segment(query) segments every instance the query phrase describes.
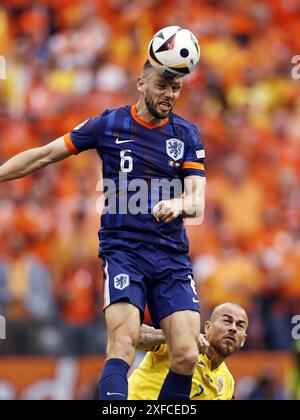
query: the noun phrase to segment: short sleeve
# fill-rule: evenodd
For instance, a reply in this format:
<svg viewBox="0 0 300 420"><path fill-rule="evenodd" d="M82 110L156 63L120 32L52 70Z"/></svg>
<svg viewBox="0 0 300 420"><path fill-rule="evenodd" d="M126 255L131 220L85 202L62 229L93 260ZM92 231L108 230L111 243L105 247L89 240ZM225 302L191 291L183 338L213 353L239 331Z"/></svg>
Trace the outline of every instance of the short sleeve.
<svg viewBox="0 0 300 420"><path fill-rule="evenodd" d="M103 131L102 115L94 117L85 121L76 127L70 132L64 136L66 146L71 153L77 154L86 150L99 148L99 139Z"/></svg>
<svg viewBox="0 0 300 420"><path fill-rule="evenodd" d="M200 176L205 177L205 169L204 165L205 159L205 152L202 137L198 129L195 125L191 125L188 142L188 146L185 155L184 160L181 166L182 175L185 177L192 175L196 175Z"/></svg>

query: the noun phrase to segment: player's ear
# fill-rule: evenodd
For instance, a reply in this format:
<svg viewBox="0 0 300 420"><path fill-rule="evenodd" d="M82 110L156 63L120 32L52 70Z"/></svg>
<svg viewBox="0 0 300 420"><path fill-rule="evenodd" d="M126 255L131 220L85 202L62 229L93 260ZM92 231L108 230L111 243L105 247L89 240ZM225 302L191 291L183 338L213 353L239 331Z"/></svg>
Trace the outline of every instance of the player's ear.
<svg viewBox="0 0 300 420"><path fill-rule="evenodd" d="M207 335L211 328L212 324L210 321L206 321L205 324L204 328L205 332L206 336Z"/></svg>
<svg viewBox="0 0 300 420"><path fill-rule="evenodd" d="M246 333L241 343L240 348L243 348L247 337L247 335Z"/></svg>
<svg viewBox="0 0 300 420"><path fill-rule="evenodd" d="M142 77L140 75L137 81L137 89L139 92L144 93L144 81Z"/></svg>

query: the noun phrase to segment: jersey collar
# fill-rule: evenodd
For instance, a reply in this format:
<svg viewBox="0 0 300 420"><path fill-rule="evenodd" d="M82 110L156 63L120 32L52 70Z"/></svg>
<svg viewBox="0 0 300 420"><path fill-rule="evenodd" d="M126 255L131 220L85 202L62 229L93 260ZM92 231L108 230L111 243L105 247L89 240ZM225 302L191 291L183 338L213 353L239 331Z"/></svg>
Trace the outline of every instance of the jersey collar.
<svg viewBox="0 0 300 420"><path fill-rule="evenodd" d="M168 123L169 119L169 117L168 117L164 120L163 121L161 125L157 126L155 126L145 121L139 117L138 118L137 112L136 105L133 105L131 108L131 115L134 120L138 123L150 129L160 128L164 126Z"/></svg>

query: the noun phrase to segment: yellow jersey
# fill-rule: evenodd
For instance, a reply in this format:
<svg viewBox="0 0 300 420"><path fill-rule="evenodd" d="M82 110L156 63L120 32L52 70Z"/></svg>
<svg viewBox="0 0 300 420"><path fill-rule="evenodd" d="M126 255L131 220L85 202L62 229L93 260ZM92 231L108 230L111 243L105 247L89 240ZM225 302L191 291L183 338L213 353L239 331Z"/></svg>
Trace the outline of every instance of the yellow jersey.
<svg viewBox="0 0 300 420"><path fill-rule="evenodd" d="M128 400L157 400L160 391L169 369L168 349L167 345L161 345L156 347L151 351L147 352L139 367L136 369L128 379L129 387L129 391ZM198 362L194 372L190 397L191 400L229 400L233 398L234 392L234 379L224 362L215 369L211 370L211 362L206 355L199 355Z"/></svg>

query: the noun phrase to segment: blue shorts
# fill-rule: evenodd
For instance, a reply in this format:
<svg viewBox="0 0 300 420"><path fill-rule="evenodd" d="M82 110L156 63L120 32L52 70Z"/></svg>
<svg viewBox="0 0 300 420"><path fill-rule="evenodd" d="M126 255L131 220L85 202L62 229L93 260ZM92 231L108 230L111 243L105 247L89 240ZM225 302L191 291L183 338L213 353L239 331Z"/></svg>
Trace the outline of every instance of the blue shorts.
<svg viewBox="0 0 300 420"><path fill-rule="evenodd" d="M195 288L193 277L191 262L188 254L183 254L155 244L126 241L122 239L112 239L101 244L101 250L99 256L103 259L104 281L104 310L111 304L121 301L127 301L139 308L143 322L145 307L147 303L154 327L159 327L159 322L166 317L177 311L190 310L200 312L199 300Z"/></svg>

